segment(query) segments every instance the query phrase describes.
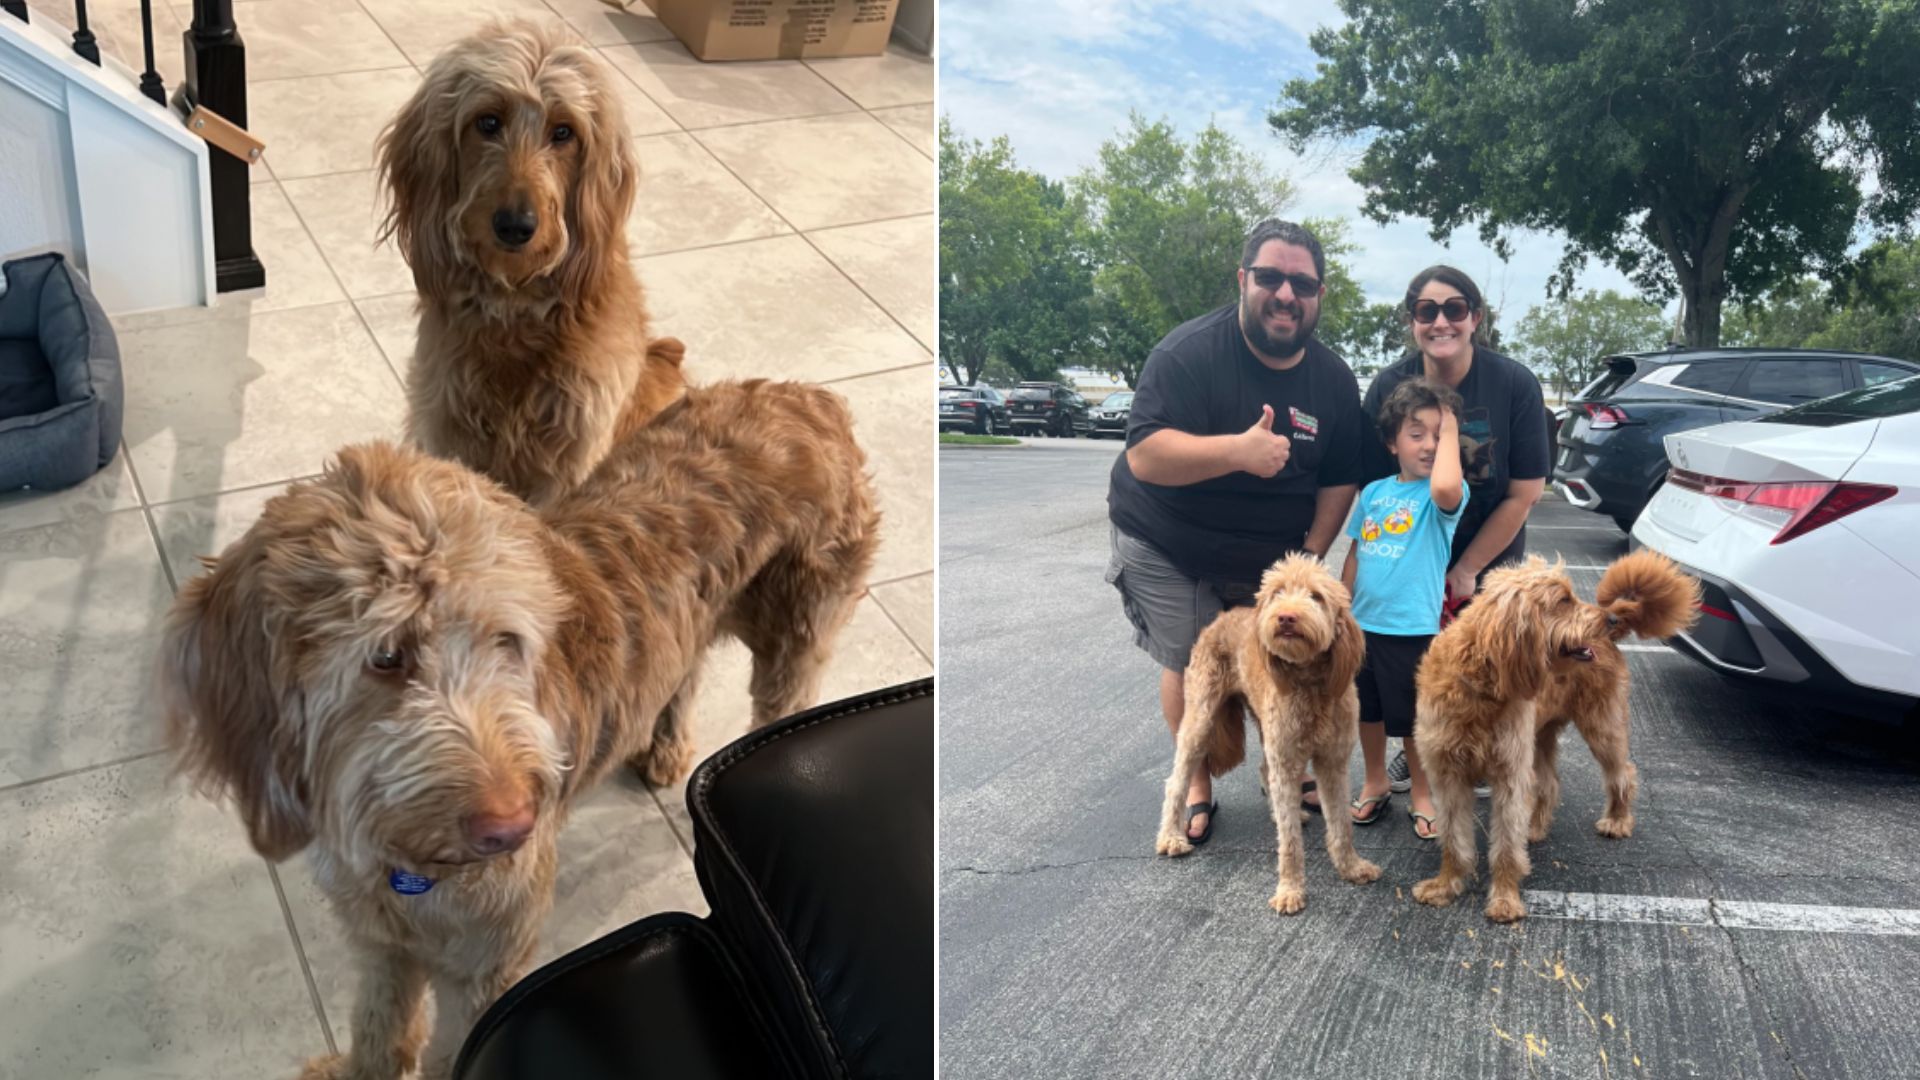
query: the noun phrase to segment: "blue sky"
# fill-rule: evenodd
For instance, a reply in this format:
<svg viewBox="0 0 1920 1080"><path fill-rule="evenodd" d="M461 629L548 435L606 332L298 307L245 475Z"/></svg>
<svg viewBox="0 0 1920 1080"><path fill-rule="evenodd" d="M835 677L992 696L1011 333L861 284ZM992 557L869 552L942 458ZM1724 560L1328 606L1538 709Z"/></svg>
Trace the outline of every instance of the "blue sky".
<svg viewBox="0 0 1920 1080"><path fill-rule="evenodd" d="M1130 109L1168 120L1187 136L1213 120L1293 182L1298 194L1289 215L1345 218L1362 251L1353 261L1354 274L1373 301L1397 301L1412 275L1434 262L1449 262L1474 276L1508 328L1545 297L1544 288L1563 250L1558 236L1522 233L1514 237L1515 256L1502 264L1468 227L1443 246L1430 238L1425 220L1405 219L1378 227L1358 212L1365 194L1346 174L1354 148L1317 147L1298 157L1266 127L1265 117L1287 79L1313 75L1315 59L1307 40L1314 27L1343 21L1334 0L1248 0L1228 5L1185 0L941 0L939 108L962 134L979 139L1008 135L1023 166L1059 179L1093 164L1100 144L1120 130ZM1634 291L1619 272L1590 262L1577 287Z"/></svg>

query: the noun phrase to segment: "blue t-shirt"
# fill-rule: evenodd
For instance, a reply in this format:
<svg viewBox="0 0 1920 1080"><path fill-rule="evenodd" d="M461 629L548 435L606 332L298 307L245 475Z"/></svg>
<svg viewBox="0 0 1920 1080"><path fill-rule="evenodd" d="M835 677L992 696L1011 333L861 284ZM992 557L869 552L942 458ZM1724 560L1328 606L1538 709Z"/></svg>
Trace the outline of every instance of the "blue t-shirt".
<svg viewBox="0 0 1920 1080"><path fill-rule="evenodd" d="M1367 632L1392 635L1432 635L1438 633L1452 539L1471 494L1463 483L1461 503L1450 513L1441 511L1433 502L1428 478L1404 482L1395 474L1367 484L1356 503L1346 533L1354 542L1357 564L1352 608L1357 624Z"/></svg>

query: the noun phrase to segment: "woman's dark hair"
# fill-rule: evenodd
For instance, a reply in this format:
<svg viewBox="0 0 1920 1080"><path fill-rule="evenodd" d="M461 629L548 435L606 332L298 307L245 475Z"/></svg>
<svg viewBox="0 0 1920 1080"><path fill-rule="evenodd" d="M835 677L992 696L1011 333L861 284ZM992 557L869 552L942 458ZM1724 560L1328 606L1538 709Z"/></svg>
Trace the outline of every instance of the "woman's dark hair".
<svg viewBox="0 0 1920 1080"><path fill-rule="evenodd" d="M1407 288L1402 309L1403 316L1410 324L1413 309L1422 292L1428 284L1438 281L1459 291L1467 300L1472 310L1478 318L1471 339L1473 344L1485 347L1490 346L1486 331L1489 323L1483 295L1472 279L1462 271L1448 265L1434 265L1417 274Z"/></svg>
<svg viewBox="0 0 1920 1080"><path fill-rule="evenodd" d="M1411 378L1402 382L1390 393L1382 404L1377 419L1378 430L1383 441L1390 445L1394 442L1407 419L1420 410L1443 408L1451 410L1458 417L1464 409L1464 401L1452 387L1423 378Z"/></svg>
<svg viewBox="0 0 1920 1080"><path fill-rule="evenodd" d="M1324 282L1326 276L1325 259L1321 244L1310 231L1297 224L1276 219L1265 219L1254 226L1244 242L1240 268L1249 270L1265 243L1277 240L1289 245L1306 249L1312 257L1316 275Z"/></svg>

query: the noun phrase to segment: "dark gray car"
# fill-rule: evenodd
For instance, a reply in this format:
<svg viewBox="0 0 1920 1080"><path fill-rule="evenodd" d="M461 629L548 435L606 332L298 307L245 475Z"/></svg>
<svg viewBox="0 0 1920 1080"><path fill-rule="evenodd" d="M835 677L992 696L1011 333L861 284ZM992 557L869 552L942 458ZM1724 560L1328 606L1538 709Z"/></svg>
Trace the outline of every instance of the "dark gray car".
<svg viewBox="0 0 1920 1080"><path fill-rule="evenodd" d="M1875 356L1815 350L1724 348L1628 354L1605 358L1606 372L1570 401L1568 414L1558 425L1553 475L1556 486L1572 505L1607 515L1627 531L1668 474L1663 435L1720 423L1752 419L1807 401L1920 373L1920 363Z"/></svg>

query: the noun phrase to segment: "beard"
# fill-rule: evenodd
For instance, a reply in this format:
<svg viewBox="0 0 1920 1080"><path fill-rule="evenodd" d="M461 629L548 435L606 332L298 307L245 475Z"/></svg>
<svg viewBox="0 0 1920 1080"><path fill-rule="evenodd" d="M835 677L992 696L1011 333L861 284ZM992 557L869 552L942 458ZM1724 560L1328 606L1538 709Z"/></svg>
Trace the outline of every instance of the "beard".
<svg viewBox="0 0 1920 1080"><path fill-rule="evenodd" d="M1318 322L1319 312L1317 302L1309 314L1306 305L1296 299L1284 304L1270 298L1263 307L1263 311L1285 311L1293 317L1295 328L1291 334L1277 335L1269 331L1262 319L1262 311L1256 311L1244 291L1240 302L1239 319L1243 332L1251 347L1258 353L1274 359L1285 359L1300 351L1312 336Z"/></svg>

